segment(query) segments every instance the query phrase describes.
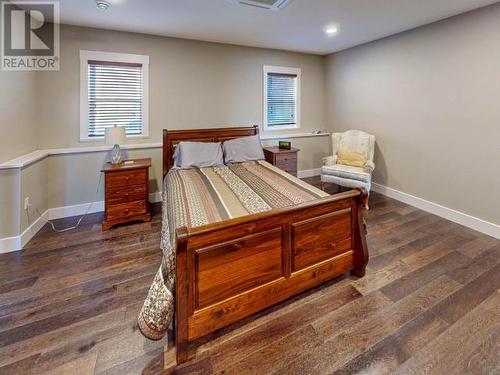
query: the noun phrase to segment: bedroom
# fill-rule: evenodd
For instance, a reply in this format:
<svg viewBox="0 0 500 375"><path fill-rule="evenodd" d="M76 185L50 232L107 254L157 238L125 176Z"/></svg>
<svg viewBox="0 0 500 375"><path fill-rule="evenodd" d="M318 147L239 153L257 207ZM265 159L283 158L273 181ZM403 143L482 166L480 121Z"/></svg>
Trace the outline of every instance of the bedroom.
<svg viewBox="0 0 500 375"><path fill-rule="evenodd" d="M270 373L457 373L490 374L499 372L500 204L495 200L500 184L500 112L497 100L500 93L500 4L490 0L391 1L351 2L325 0L276 2L276 10L225 0L127 1L66 0L62 1L2 2L2 65L0 71L0 374Z"/></svg>

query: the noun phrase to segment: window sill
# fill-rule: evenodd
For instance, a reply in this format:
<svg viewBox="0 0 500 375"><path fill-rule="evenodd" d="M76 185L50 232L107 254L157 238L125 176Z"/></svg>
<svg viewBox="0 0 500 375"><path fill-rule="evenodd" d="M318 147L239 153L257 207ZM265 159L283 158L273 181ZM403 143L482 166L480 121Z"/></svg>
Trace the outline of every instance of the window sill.
<svg viewBox="0 0 500 375"><path fill-rule="evenodd" d="M262 132L260 136L260 139L264 141L267 140L288 139L296 138L300 138L319 137L330 136L331 134L327 132L317 134L309 133L293 133L271 134L263 132Z"/></svg>

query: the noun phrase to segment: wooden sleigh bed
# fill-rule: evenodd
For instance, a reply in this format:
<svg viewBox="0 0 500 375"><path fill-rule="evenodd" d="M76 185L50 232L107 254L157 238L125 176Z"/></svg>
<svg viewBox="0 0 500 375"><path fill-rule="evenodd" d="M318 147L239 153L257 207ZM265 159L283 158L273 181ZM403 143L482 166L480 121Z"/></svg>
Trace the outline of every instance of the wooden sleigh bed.
<svg viewBox="0 0 500 375"><path fill-rule="evenodd" d="M347 272L359 277L364 275L368 257L363 217L365 198L360 191L354 190L297 205L192 228L181 227L176 230L175 336L178 364L187 361L189 343L246 317ZM258 127L240 127L199 130L163 131L163 155L164 177L173 165L173 154L176 144L183 141L214 142L258 134Z"/></svg>

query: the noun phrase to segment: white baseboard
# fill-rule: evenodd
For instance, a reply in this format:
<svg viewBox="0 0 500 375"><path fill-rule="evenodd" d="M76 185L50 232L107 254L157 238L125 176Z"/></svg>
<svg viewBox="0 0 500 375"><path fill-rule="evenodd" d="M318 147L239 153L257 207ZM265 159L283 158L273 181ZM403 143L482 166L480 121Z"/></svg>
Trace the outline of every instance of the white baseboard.
<svg viewBox="0 0 500 375"><path fill-rule="evenodd" d="M319 176L321 173L321 168L316 168L318 169L314 169L298 171L298 178L306 178L310 177Z"/></svg>
<svg viewBox="0 0 500 375"><path fill-rule="evenodd" d="M45 224L45 220L55 220L68 217L83 215L88 211L89 214L104 211L104 201L98 201L94 202L67 206L52 208L47 210L28 228L19 236L4 238L0 239L0 254L15 251L21 250L31 239ZM312 169L308 170L303 170L298 172L298 178L305 178L320 175L321 169ZM155 203L162 201L162 193L160 192L149 193L149 198L150 202Z"/></svg>
<svg viewBox="0 0 500 375"><path fill-rule="evenodd" d="M95 202L75 205L52 208L47 210L24 231L21 235L17 236L0 239L0 254L10 252L21 250L45 224L47 220L54 220L69 217L82 215L88 212L89 214L104 211L104 201L97 201ZM149 201L153 203L161 202L162 198L162 192L149 193Z"/></svg>
<svg viewBox="0 0 500 375"><path fill-rule="evenodd" d="M28 227L21 235L7 238L0 239L0 254L15 251L21 250L31 239L45 224L45 220L49 220L49 210L46 210L43 214Z"/></svg>
<svg viewBox="0 0 500 375"><path fill-rule="evenodd" d="M0 254L6 253L19 250L22 248L21 241L21 236L17 236L15 237L9 237L0 239Z"/></svg>
<svg viewBox="0 0 500 375"><path fill-rule="evenodd" d="M89 214L104 211L104 201L97 201L95 202L75 205L52 208L48 210L48 220L54 220L69 217L83 215L88 211Z"/></svg>
<svg viewBox="0 0 500 375"><path fill-rule="evenodd" d="M495 224L452 209L400 191L376 183L372 183L372 187L373 191L433 214L493 237L500 239L500 225Z"/></svg>
<svg viewBox="0 0 500 375"><path fill-rule="evenodd" d="M158 191L157 192L149 194L149 201L152 203L157 203L162 201L162 192Z"/></svg>

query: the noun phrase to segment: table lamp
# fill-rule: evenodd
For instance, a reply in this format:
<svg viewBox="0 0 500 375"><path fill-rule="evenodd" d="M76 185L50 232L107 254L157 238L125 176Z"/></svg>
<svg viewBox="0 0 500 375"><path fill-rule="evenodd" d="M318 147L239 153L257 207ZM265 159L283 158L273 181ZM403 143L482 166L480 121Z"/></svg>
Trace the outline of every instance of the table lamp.
<svg viewBox="0 0 500 375"><path fill-rule="evenodd" d="M120 144L124 144L126 140L126 131L124 127L120 127L116 126L107 128L106 127L105 136L105 141L107 145L113 146L112 153L112 157L111 164L120 164L122 161L122 155L121 153Z"/></svg>

